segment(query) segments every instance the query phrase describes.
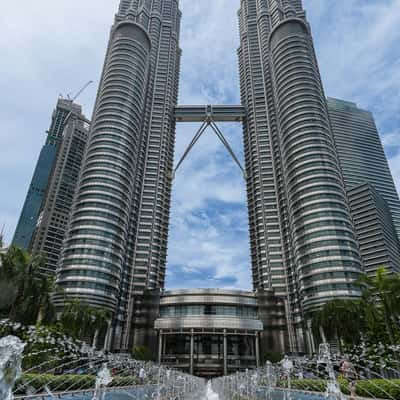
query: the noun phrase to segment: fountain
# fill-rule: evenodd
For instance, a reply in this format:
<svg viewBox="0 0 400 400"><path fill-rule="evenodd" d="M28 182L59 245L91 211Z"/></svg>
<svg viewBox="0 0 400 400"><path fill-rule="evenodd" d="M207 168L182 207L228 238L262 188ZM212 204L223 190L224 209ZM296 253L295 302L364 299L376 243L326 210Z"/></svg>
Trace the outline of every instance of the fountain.
<svg viewBox="0 0 400 400"><path fill-rule="evenodd" d="M219 400L285 400L289 398L293 400L343 400L348 396L352 400L358 397L377 399L400 400L400 345L385 346L381 344L363 344L349 350L345 354L331 353L330 344L324 343L319 346L317 355L311 357L296 355L285 356L281 361L275 364L267 361L265 365L254 370L243 370L230 375L214 379L211 384L212 392L207 390L206 394L212 396L217 394Z"/></svg>
<svg viewBox="0 0 400 400"><path fill-rule="evenodd" d="M319 347L319 354L317 362L317 365L325 365L326 370L329 379L327 383L326 393L326 397L331 400L341 400L345 398L342 394L341 389L336 377L332 363L331 357L330 346L328 343L322 343Z"/></svg>
<svg viewBox="0 0 400 400"><path fill-rule="evenodd" d="M285 391L285 396L286 400L290 400L291 382L291 374L293 370L294 366L293 362L286 354L284 358L281 362L281 365L284 372L284 375L287 380L287 391Z"/></svg>
<svg viewBox="0 0 400 400"><path fill-rule="evenodd" d="M168 400L200 399L205 389L204 380L149 362L134 360L129 355L119 354L107 354L62 334L40 327L26 326L6 320L0 320L0 330L4 336L0 341L0 400L48 400L52 399L69 400L124 400L132 399L141 400L147 399ZM16 337L8 337L9 332L24 339L23 342ZM21 368L22 352L24 352L23 363Z"/></svg>
<svg viewBox="0 0 400 400"><path fill-rule="evenodd" d="M399 372L399 346L391 346L392 358L388 357L383 345L366 346L362 345L350 354L332 356L329 345L325 343L320 345L318 355L313 358L286 356L277 364L267 363L262 367L255 370L247 370L216 379L206 384L204 380L149 362L134 360L129 355L105 353L61 334L51 332L45 328L27 327L7 321L0 321L3 337L0 341L0 400L48 400L52 399L63 400L196 400L200 399L209 400L344 400L339 381L345 393L355 398L356 394L372 398L399 400L400 387ZM335 367L342 374L343 380L336 379Z"/></svg>
<svg viewBox="0 0 400 400"><path fill-rule="evenodd" d="M25 346L20 339L14 336L7 336L0 339L0 400L12 400L13 398L12 390L16 381L22 373L21 368L22 354Z"/></svg>
<svg viewBox="0 0 400 400"><path fill-rule="evenodd" d="M110 370L107 368L107 364L105 362L97 375L95 385L95 391L92 400L104 400L105 395L105 391L104 389L111 383L113 379L111 376Z"/></svg>
<svg viewBox="0 0 400 400"><path fill-rule="evenodd" d="M204 400L219 400L219 396L213 390L212 386L211 381L208 381L206 389L206 391L205 395Z"/></svg>
<svg viewBox="0 0 400 400"><path fill-rule="evenodd" d="M272 388L276 386L277 381L275 373L273 367L272 363L269 361L267 361L266 364L265 382L267 385L267 400L271 400L271 394Z"/></svg>

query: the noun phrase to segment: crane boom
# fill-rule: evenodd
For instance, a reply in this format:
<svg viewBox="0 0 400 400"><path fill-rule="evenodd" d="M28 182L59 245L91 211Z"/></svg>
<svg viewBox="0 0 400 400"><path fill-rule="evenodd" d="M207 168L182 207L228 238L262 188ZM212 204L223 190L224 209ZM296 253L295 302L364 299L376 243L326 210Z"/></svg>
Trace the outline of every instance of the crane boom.
<svg viewBox="0 0 400 400"><path fill-rule="evenodd" d="M83 86L71 100L73 102L78 98L89 85L93 83L92 79ZM62 126L62 131L66 127L70 118L72 114L72 109L66 116Z"/></svg>
<svg viewBox="0 0 400 400"><path fill-rule="evenodd" d="M90 79L77 93L73 98L72 101L76 100L89 85L93 83L92 79L91 81Z"/></svg>

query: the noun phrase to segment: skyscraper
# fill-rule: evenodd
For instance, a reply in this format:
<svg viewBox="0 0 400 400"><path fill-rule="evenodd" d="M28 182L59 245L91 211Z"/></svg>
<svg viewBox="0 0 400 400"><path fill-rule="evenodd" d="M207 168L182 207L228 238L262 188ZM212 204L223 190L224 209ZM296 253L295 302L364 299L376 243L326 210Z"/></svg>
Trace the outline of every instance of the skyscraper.
<svg viewBox="0 0 400 400"><path fill-rule="evenodd" d="M89 141L82 171L79 188L58 276L58 284L64 288L67 298L77 297L92 304L106 307L114 313L113 324L113 341L117 347L131 348L131 330L136 301L145 288L156 288L164 285L172 168L175 135L174 130L174 107L177 101L180 55L179 42L180 13L177 0L122 0L112 28L92 122Z"/></svg>
<svg viewBox="0 0 400 400"><path fill-rule="evenodd" d="M356 229L365 270L369 274L374 274L379 266L385 266L391 271L400 271L400 202L372 113L357 107L355 103L328 97L328 107L340 163Z"/></svg>
<svg viewBox="0 0 400 400"><path fill-rule="evenodd" d="M253 276L255 288L274 288L277 294L287 297L287 314L292 350L304 348L304 316L327 301L337 298L356 298L360 294L353 281L361 274L361 264L336 152L310 29L300 0L243 0L239 11L240 41L239 56L242 102L247 110L247 121L244 134L245 154L248 179L248 200Z"/></svg>
<svg viewBox="0 0 400 400"><path fill-rule="evenodd" d="M34 172L15 232L12 243L24 249L28 249L31 243L47 188L51 173L53 169L59 144L63 131L66 117L71 113L78 116L82 111L80 106L75 104L71 100L59 98L52 116L51 125L47 133L47 137L46 142L41 151Z"/></svg>
<svg viewBox="0 0 400 400"><path fill-rule="evenodd" d="M372 113L366 110L361 109L355 103L333 98L328 98L329 113L331 121L341 167L343 174L346 191L360 184L369 183L373 185L387 203L390 210L397 234L400 241L400 200L389 167L387 160Z"/></svg>
<svg viewBox="0 0 400 400"><path fill-rule="evenodd" d="M77 183L88 135L89 121L80 113L71 115L66 123L58 149L54 165L43 202L38 221L29 250L34 254L40 254L44 256L46 260L46 267L43 272L49 274L54 274L61 254L62 246L70 215Z"/></svg>
<svg viewBox="0 0 400 400"><path fill-rule="evenodd" d="M368 183L364 183L353 187L348 191L348 196L350 204L351 210L360 247L364 270L369 276L374 276L379 268L383 266L390 272L400 272L400 243L397 236L393 222L390 210L386 202L372 184Z"/></svg>
<svg viewBox="0 0 400 400"><path fill-rule="evenodd" d="M285 298L286 318L290 334L291 350L304 350L307 315L327 301L338 298L357 298L360 293L354 282L361 272L361 263L341 174L311 35L300 0L242 0L239 15L241 40L239 54L242 107L222 107L235 121L244 120L244 142L254 289L268 299L276 294ZM177 0L122 0L112 28L92 122L87 149L66 242L58 272L58 283L65 291L56 300L61 307L67 299L78 298L91 304L108 308L113 314L109 340L116 348L129 349L143 337L146 315L141 310L145 289L164 289L174 145L176 111L184 111L186 121L198 121L199 115L204 115L204 127L214 124L218 108L211 105L176 109L179 77L180 52L179 41L180 13Z"/></svg>

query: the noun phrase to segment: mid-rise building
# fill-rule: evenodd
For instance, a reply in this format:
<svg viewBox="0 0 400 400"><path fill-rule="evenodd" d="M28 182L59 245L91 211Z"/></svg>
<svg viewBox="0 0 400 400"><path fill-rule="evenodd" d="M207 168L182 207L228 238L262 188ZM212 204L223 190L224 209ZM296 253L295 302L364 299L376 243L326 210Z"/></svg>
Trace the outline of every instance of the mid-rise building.
<svg viewBox="0 0 400 400"><path fill-rule="evenodd" d="M40 254L45 258L46 266L43 272L54 276L61 253L62 247L71 212L81 166L87 141L89 125L89 121L80 113L73 113L67 120L63 132L62 137L59 141L58 149L54 165L43 202L41 210L35 230L29 249L32 254Z"/></svg>
<svg viewBox="0 0 400 400"><path fill-rule="evenodd" d="M355 103L328 97L328 107L338 155L346 189L349 198L361 251L365 271L370 274L374 274L378 266L386 266L391 272L400 271L400 245L400 202L373 116L371 112L359 108Z"/></svg>
<svg viewBox="0 0 400 400"><path fill-rule="evenodd" d="M40 153L34 172L23 206L12 242L12 244L27 250L29 249L38 220L47 189L49 181L56 159L58 148L64 128L66 119L70 114L79 115L82 111L80 106L67 99L60 98L52 115L51 124L48 131L46 141Z"/></svg>

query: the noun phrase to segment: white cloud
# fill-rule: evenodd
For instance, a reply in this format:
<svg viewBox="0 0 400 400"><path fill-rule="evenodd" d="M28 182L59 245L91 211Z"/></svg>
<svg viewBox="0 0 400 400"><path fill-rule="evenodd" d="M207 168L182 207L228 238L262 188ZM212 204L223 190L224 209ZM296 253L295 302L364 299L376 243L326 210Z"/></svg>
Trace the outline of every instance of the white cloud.
<svg viewBox="0 0 400 400"><path fill-rule="evenodd" d="M180 2L183 15L181 34L181 46L183 50L180 98L180 102L198 103L202 104L213 103L239 102L238 66L237 65L236 50L239 44L236 13L239 7L239 0L204 0L200 1L184 0Z"/></svg>
<svg viewBox="0 0 400 400"><path fill-rule="evenodd" d="M399 148L400 146L400 132L399 130L397 131L389 132L384 134L382 138L382 142L384 146L388 148L391 147Z"/></svg>
<svg viewBox="0 0 400 400"><path fill-rule="evenodd" d="M372 111L377 121L378 127L382 136L393 130L393 125L399 126L400 96L400 50L398 45L400 38L400 0L394 0L340 0L335 2L316 0L304 0L311 23L323 80L327 95L357 102L361 106Z"/></svg>

